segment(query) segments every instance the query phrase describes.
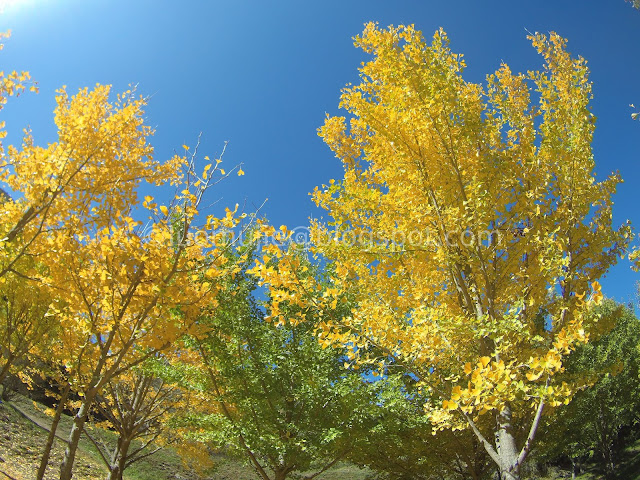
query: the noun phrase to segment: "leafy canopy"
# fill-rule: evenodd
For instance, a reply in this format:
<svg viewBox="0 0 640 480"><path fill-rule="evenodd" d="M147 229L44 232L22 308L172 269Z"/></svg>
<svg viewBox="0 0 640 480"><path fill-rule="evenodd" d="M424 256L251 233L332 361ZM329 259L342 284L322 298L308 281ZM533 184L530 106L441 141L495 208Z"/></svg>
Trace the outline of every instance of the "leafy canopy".
<svg viewBox="0 0 640 480"><path fill-rule="evenodd" d="M328 326L320 335L325 342L353 345L357 363L379 362L363 346L373 344L386 353L383 359L418 377L428 397L441 399L440 407L426 407L431 420L445 427L473 429L505 474L515 475L529 448L544 405L569 402L574 388L565 382L554 383L554 376L563 369L563 356L588 338L589 323L584 320L587 305L603 298L597 281L624 252L631 236L630 226L612 227L612 196L621 180L617 173L597 182L591 144L596 120L588 107L592 96L585 59L572 57L566 50L566 41L555 34L528 37L544 61L544 69L515 75L505 63L481 85L464 80L464 57L451 51L445 31L436 31L430 45L413 26L381 28L370 22L354 44L373 56L360 69L360 83L343 88L340 104L350 117L328 116L319 134L343 164L344 177L314 190L313 201L331 214L331 223L312 222L314 250L336 265L331 293L319 297L310 282L257 263L265 283L288 286L288 301L303 298L329 306L346 291L356 300L350 315L342 319L326 318ZM537 408L532 430L520 453L514 450L502 458L508 442L515 442L512 433L502 439L498 451L477 428L478 416L490 412L503 416L497 428L507 435L512 418L529 418ZM297 284L297 296L291 293L291 284Z"/></svg>

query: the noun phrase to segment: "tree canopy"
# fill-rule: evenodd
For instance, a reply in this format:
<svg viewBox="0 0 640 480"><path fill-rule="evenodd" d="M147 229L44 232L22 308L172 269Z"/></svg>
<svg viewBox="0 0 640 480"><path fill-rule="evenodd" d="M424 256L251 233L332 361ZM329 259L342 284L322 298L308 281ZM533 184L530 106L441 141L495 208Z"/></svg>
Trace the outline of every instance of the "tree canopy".
<svg viewBox="0 0 640 480"><path fill-rule="evenodd" d="M585 315L589 304L602 300L598 279L624 254L631 236L630 225L612 226L612 196L621 179L616 173L598 182L591 145L595 121L588 105L592 96L585 59L568 54L565 40L557 35L532 34L529 38L544 62L544 69L515 75L506 64L487 78L485 86L464 80L464 57L451 51L446 33L438 30L429 44L413 26L381 28L370 22L354 44L373 57L360 68L360 83L343 88L340 104L351 117L328 117L319 133L344 166L344 178L315 189L312 199L332 216L331 223L313 222L314 250L335 264L334 292L351 292L356 305L345 319L326 318L325 342L355 345L354 357L361 363L377 362L362 345L374 345L386 353L384 360L400 366L420 379L425 395L441 399L439 406L426 406L426 414L443 428L472 428L505 478L515 478L529 451L544 405L568 403L575 388L555 378L563 369L563 356L588 339L590 325ZM264 281L274 285L296 283L288 273L272 272L260 265ZM495 415L496 430L483 433L478 426L480 416ZM310 286L299 280L298 296L310 298ZM531 427L522 433L515 429L525 418Z"/></svg>

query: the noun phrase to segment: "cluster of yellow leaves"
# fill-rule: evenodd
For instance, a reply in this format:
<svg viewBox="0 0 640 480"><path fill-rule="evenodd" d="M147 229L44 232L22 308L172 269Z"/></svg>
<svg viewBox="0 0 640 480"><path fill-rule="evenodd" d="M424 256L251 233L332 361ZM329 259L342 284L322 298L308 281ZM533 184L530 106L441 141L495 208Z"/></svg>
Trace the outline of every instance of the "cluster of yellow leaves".
<svg viewBox="0 0 640 480"><path fill-rule="evenodd" d="M596 182L591 144L595 120L590 111L591 87L585 60L567 53L565 40L555 34L529 37L544 61L544 69L515 75L506 64L488 77L485 86L463 80L463 56L450 51L446 34L440 29L429 45L412 25L381 29L371 22L354 43L374 58L361 66L361 83L343 88L340 104L351 117L328 117L318 133L344 165L344 177L314 190L312 199L333 217L329 224L314 222L311 229L316 252L335 264L334 288L353 296L356 306L332 338L337 342L366 341L381 348L396 363L417 376L445 405L434 409L444 416L459 406L476 413L500 408L506 402L521 402L524 412L542 400L553 404L570 398L571 387L554 384L554 375L562 370L562 359L577 343L586 341L583 309L603 298L597 282L590 302L585 302L583 293L619 259L631 239L630 226L612 227L612 195L621 180L617 174ZM481 365L465 372L464 365ZM334 332L330 320L325 331Z"/></svg>
<svg viewBox="0 0 640 480"><path fill-rule="evenodd" d="M44 293L51 300L44 306L47 318L55 319L60 328L54 344L48 346L47 357L66 366L68 375L79 394L91 388L93 393L113 377L137 362L137 358L168 347L179 337L195 328L195 319L217 290L221 279L233 270L222 253L230 239L214 235L214 229L221 227L233 228L237 225L236 210L227 209L222 219L210 215L203 227L194 226L204 193L216 182L207 173L210 163L200 176L196 175L195 156L176 156L164 163L153 160L153 147L147 142L153 131L143 123L145 101L128 90L110 102L110 87L98 85L92 90L84 88L71 98L63 87L56 97L55 121L59 139L45 148L36 146L30 132L26 133L21 148L10 146L0 161L0 181L19 194L17 199L3 199L0 229L3 246L0 255L0 282L17 278ZM152 196L146 196L140 210L137 187L144 181L154 185L171 184L180 192L169 205L156 205ZM147 209L150 218L143 224L140 215Z"/></svg>
<svg viewBox="0 0 640 480"><path fill-rule="evenodd" d="M0 351L0 383L6 377L14 363L18 362L28 355L35 355L46 352L58 332L58 321L51 314L48 307L51 300L50 295L36 284L25 279L14 273L10 273L4 277L0 285L0 343L2 347ZM33 262L21 262L20 268L25 263Z"/></svg>
<svg viewBox="0 0 640 480"><path fill-rule="evenodd" d="M481 415L491 410L501 410L506 402L510 403L523 398L530 398L547 403L552 406L568 403L577 386L571 386L564 382L559 386L550 385L549 381L552 376L563 371L563 357L582 343L586 343L588 336L583 329L581 321L574 321L556 336L552 347L542 355L532 356L524 363L517 363L514 359L507 364L500 358L486 356L480 357L475 366L468 362L463 367L464 377L468 379L466 387L458 384L452 388L450 398L442 401L442 409L446 411L459 409L468 414L476 413ZM434 423L442 422L442 412L437 408L431 410Z"/></svg>
<svg viewBox="0 0 640 480"><path fill-rule="evenodd" d="M8 98L6 97L17 96L27 89L32 92L37 92L38 90L36 85L31 79L29 72L23 71L20 72L14 71L7 73L0 71L0 111L6 105ZM5 32L0 32L0 42L5 39L10 38L10 31ZM0 138L4 138L7 133L3 131L4 127L4 122L0 122ZM0 52L4 48L4 44L0 43ZM0 148L0 154L2 151Z"/></svg>
<svg viewBox="0 0 640 480"><path fill-rule="evenodd" d="M309 268L302 265L302 258L294 252L294 248L290 243L292 232L283 225L277 230L271 225L261 221L255 240L263 245L260 258L256 258L254 267L247 272L259 279L259 285L268 288L271 300L269 306L270 313L267 319L277 324L283 324L289 322L294 325L306 319L306 307L315 307L313 300L321 290L316 278L310 275L304 275ZM289 309L286 316L282 313L281 304L299 307L295 309ZM291 251L288 246L292 247Z"/></svg>
<svg viewBox="0 0 640 480"><path fill-rule="evenodd" d="M109 226L113 217L120 213L119 225L126 222L126 216L137 203L137 186L145 180L155 184L179 181L180 164L176 160L162 164L152 159L153 148L146 142L152 131L143 124L142 115L143 99L133 99L132 91L119 96L114 104L108 101L110 86L98 86L93 90L82 89L71 101L64 89L60 90L56 99L55 119L60 139L44 148L36 146L31 135L27 131L21 149L11 146L0 162L0 180L13 190L21 193L20 197L3 205L2 235L6 241L21 244L20 248L4 250L0 260L3 274L12 267L18 257L38 250L49 251L49 245L66 236L87 235L94 229L102 229ZM45 241L45 234L51 230L53 234Z"/></svg>
<svg viewBox="0 0 640 480"><path fill-rule="evenodd" d="M636 271L640 271L640 249L636 249L629 255L629 259L632 263L632 268Z"/></svg>

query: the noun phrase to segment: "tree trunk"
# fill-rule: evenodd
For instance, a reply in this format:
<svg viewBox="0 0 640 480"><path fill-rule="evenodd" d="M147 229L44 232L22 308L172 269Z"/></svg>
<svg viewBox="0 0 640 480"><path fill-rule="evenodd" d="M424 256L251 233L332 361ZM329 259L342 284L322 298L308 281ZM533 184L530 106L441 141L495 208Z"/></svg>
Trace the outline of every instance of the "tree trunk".
<svg viewBox="0 0 640 480"><path fill-rule="evenodd" d="M110 472L107 480L121 480L125 469L128 452L131 443L131 439L123 439L119 438L117 447L112 457L111 465L109 466Z"/></svg>
<svg viewBox="0 0 640 480"><path fill-rule="evenodd" d="M10 397L9 396L9 390L5 384L1 383L0 382L0 386L2 387L2 392L0 396L0 401L4 402L8 402Z"/></svg>
<svg viewBox="0 0 640 480"><path fill-rule="evenodd" d="M71 480L73 474L72 471L76 453L81 435L95 397L96 392L90 390L86 395L78 411L74 417L72 426L60 471L60 480Z"/></svg>
<svg viewBox="0 0 640 480"><path fill-rule="evenodd" d="M496 434L496 448L500 461L500 475L502 480L520 480L519 467L517 463L519 454L511 423L511 410L509 405L505 405L503 409L498 415L498 428Z"/></svg>
<svg viewBox="0 0 640 480"><path fill-rule="evenodd" d="M275 469L274 470L274 480L286 480L287 474L286 469L283 469L277 468Z"/></svg>
<svg viewBox="0 0 640 480"><path fill-rule="evenodd" d="M70 384L66 384L64 388L55 412L44 449L42 454L39 468L37 473L36 480L42 480L49 462L51 450L55 440L55 436L60 419L70 391Z"/></svg>
<svg viewBox="0 0 640 480"><path fill-rule="evenodd" d="M603 455L605 461L606 473L606 479L614 479L616 475L615 468L614 455L611 446L609 445L605 445Z"/></svg>
<svg viewBox="0 0 640 480"><path fill-rule="evenodd" d="M0 383L1 385L4 381L8 373L12 363L12 359L11 356L7 357L7 358L5 363L0 371ZM6 391L6 386L5 389Z"/></svg>

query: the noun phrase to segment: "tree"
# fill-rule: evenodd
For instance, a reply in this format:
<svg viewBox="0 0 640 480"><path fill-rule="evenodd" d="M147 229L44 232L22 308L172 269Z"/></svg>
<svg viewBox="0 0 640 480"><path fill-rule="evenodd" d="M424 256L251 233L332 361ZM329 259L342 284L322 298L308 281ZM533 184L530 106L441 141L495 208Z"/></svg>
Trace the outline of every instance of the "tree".
<svg viewBox="0 0 640 480"><path fill-rule="evenodd" d="M201 227L193 224L205 192L221 178L220 160L197 171L197 149L162 163L155 161L148 139L153 132L143 122L144 101L130 90L110 101L110 86L98 86L93 90L83 89L72 98L63 89L58 92L55 117L59 139L45 148L37 147L28 133L20 150L11 146L3 160L1 180L20 193L20 201L3 203L5 218L13 218L4 242L2 276L16 275L45 290L51 301L47 315L53 315L62 327L48 352L50 364L63 364L72 390L82 398L75 417L61 469L61 479L70 480L79 438L96 399L108 383L165 348L192 328L206 297L218 288L218 277L226 276L227 267L218 251L227 247L227 239L212 235L213 228L236 225L235 211L227 210L223 219L208 215ZM168 205L158 205L150 195L140 204L138 189L143 180L155 185L174 185L178 192ZM133 215L146 215L149 219L144 227ZM33 258L28 270L15 270Z"/></svg>
<svg viewBox="0 0 640 480"><path fill-rule="evenodd" d="M91 438L101 457L109 470L108 480L122 480L125 470L136 462L154 454L160 450L160 446L151 447L164 432L169 410L177 407L180 397L178 388L143 370L128 372L116 380L110 381L105 391L105 395L97 399L96 406L100 415L105 419L106 427L113 429L118 435L117 444L111 447Z"/></svg>
<svg viewBox="0 0 640 480"><path fill-rule="evenodd" d="M364 432L349 455L349 460L358 465L365 465L378 473L379 477L391 480L405 480L468 479L479 480L485 477L491 467L491 462L486 452L473 433L468 431L443 431L435 432L429 420L424 414L424 405L429 399L418 396L413 387L416 381L405 375L396 374L387 376L374 384L376 394L373 401L369 406L371 428Z"/></svg>
<svg viewBox="0 0 640 480"><path fill-rule="evenodd" d="M366 388L359 373L345 370L342 351L321 348L314 334L316 313L312 306L293 307L276 312L270 299L279 294L266 288L263 312L251 294L256 281L244 272L238 274L221 294L217 313L202 319L202 324L208 326L208 335L191 340L192 355L180 355L179 359L192 358L192 366L197 373L185 373L184 378L190 378L190 390L200 398L199 407L192 407L186 412L177 412L177 421L186 437L246 459L263 480L283 480L290 477L312 479L345 457L351 448L367 409ZM281 320L280 316L293 315L295 309L310 320L296 325ZM312 275L308 264L297 254L300 275ZM275 260L271 268L278 268Z"/></svg>
<svg viewBox="0 0 640 480"><path fill-rule="evenodd" d="M22 278L13 273L9 273L0 284L0 385L14 366L23 367L28 356L35 359L53 340L59 327L56 317L48 310L51 298L45 290L28 279Z"/></svg>
<svg viewBox="0 0 640 480"><path fill-rule="evenodd" d="M71 384L66 373L64 368L51 368L48 372L48 382L54 383L57 388L58 392L49 392L49 395L54 397L57 401L57 405L53 413L52 420L44 447L40 459L40 464L36 476L36 480L43 480L48 466L59 423L62 417L63 411L67 408L67 404L71 391Z"/></svg>
<svg viewBox="0 0 640 480"><path fill-rule="evenodd" d="M381 29L370 23L354 43L374 58L361 66L361 84L344 88L340 103L351 115L349 130L344 117L328 117L319 133L343 164L344 177L312 192L315 203L329 211L331 224L312 223L312 239L317 253L336 265L331 295L318 296L308 282L284 271L271 272L259 260L256 269L270 285L298 285L282 304L292 299L326 305L348 291L356 303L350 314L338 320L322 309L327 326L322 336L324 342L355 345L354 360L366 364L380 360L368 357L366 345L376 345L389 361L419 379L423 394L439 403L426 412L440 428L472 429L505 479L515 479L530 450L544 407L568 402L574 389L555 377L563 368L563 357L588 337L589 323L584 318L589 305L602 299L597 281L626 250L631 226L612 227L612 196L621 180L617 173L597 182L591 145L595 119L589 109L591 90L585 59L572 57L565 51L566 41L555 34L529 36L545 62L544 70L515 75L504 63L483 86L463 80L464 60L449 49L446 33L437 31L430 46L411 25ZM492 415L490 436L477 427L481 416ZM532 105L532 88L537 92L537 105Z"/></svg>
<svg viewBox="0 0 640 480"><path fill-rule="evenodd" d="M543 427L548 433L544 448L556 458L563 454L576 461L592 458L604 467L607 477L614 478L620 449L624 444L623 432L630 429L637 423L640 412L640 323L631 309L607 300L593 312L612 323L613 328L607 333L585 345L581 346L567 358L566 375L594 376L593 384L577 394L569 406L549 416Z"/></svg>

